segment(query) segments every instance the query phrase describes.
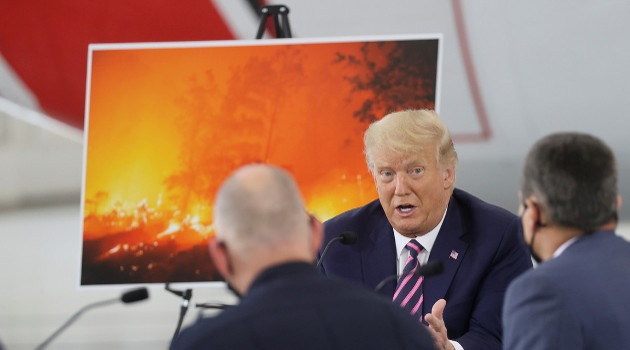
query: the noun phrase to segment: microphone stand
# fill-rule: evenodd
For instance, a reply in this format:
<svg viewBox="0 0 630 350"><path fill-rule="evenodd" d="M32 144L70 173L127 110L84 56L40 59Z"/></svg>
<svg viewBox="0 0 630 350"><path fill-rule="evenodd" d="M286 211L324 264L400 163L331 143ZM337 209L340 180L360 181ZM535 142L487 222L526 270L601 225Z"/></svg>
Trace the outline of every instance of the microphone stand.
<svg viewBox="0 0 630 350"><path fill-rule="evenodd" d="M340 235L336 237L335 237L328 242L321 254L320 257L319 261L317 261L315 268L315 270L318 270L322 263L324 259L323 259L327 253L327 252L334 242L339 241L344 239L344 237Z"/></svg>
<svg viewBox="0 0 630 350"><path fill-rule="evenodd" d="M170 283L166 283L165 288L168 291L178 296L182 297L180 309L180 313L176 328L171 341L171 346L179 333L186 313L188 309L192 295L192 289L187 289L183 291L171 289L169 286Z"/></svg>
<svg viewBox="0 0 630 350"><path fill-rule="evenodd" d="M391 281L397 279L398 277L398 275L391 275L387 277L380 282L379 283L374 289L375 292L378 293L382 290L385 285Z"/></svg>
<svg viewBox="0 0 630 350"><path fill-rule="evenodd" d="M106 300L98 302L93 303L85 306L78 311L69 319L56 331L46 339L46 340L36 347L36 350L42 350L64 330L80 317L84 312L90 309L101 306L116 303L120 301L120 298L113 298L115 299Z"/></svg>
<svg viewBox="0 0 630 350"><path fill-rule="evenodd" d="M39 350L43 349L63 331L81 316L86 311L96 307L116 303L121 301L124 303L132 303L147 299L149 296L147 288L140 288L123 293L121 297L92 303L85 306L80 309L73 315L58 329L44 341L35 348Z"/></svg>
<svg viewBox="0 0 630 350"><path fill-rule="evenodd" d="M349 245L357 243L357 236L355 232L350 231L346 231L335 237L329 241L322 252L319 259L316 263L315 268L317 270L319 269L322 263L327 252L334 242L339 241L345 245Z"/></svg>

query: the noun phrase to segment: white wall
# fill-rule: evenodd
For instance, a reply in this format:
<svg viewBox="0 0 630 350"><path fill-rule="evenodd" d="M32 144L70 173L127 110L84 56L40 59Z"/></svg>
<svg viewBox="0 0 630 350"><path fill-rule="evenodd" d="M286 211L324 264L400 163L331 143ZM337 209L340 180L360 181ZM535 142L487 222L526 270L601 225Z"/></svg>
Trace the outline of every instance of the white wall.
<svg viewBox="0 0 630 350"><path fill-rule="evenodd" d="M53 206L0 213L0 255L2 263L0 270L0 338L8 350L32 349L47 338L73 314L85 305L98 301L118 298L122 292L138 286L79 289L80 233L80 205ZM50 345L50 349L166 349L175 330L179 316L181 298L164 290L164 285L149 285L150 299L132 304L115 304L93 309L85 313ZM234 304L235 298L221 286L182 285L173 284L171 288L193 287L193 304L214 301ZM185 319L187 324L193 321L201 309L191 307Z"/></svg>

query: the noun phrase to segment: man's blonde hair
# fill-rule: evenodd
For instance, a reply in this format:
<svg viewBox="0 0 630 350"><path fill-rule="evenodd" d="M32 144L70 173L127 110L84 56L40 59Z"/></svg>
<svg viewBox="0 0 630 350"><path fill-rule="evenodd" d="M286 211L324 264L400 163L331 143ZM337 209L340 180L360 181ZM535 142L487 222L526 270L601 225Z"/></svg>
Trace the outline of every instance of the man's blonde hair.
<svg viewBox="0 0 630 350"><path fill-rule="evenodd" d="M368 168L372 173L374 166L371 156L374 152L385 151L392 151L403 154L408 154L416 152L430 143L436 144L436 157L438 164L444 167L457 165L458 157L448 129L442 122L435 111L424 109L420 110L407 110L391 113L372 123L364 134L364 152Z"/></svg>

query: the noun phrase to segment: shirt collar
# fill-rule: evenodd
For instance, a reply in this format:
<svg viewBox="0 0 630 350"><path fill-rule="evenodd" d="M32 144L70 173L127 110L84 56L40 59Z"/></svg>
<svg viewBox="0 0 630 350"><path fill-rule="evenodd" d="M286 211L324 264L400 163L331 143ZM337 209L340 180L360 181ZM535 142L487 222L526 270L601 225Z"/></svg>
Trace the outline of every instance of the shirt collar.
<svg viewBox="0 0 630 350"><path fill-rule="evenodd" d="M568 240L558 247L555 251L552 256L552 258L555 258L562 254L565 250L575 242L579 237L576 236Z"/></svg>
<svg viewBox="0 0 630 350"><path fill-rule="evenodd" d="M426 251L428 256L434 244L437 237L439 231L443 223L447 210L445 210L442 218L436 227L427 233L421 236L415 238L422 246ZM404 236L398 232L394 229L393 229L397 252L397 257L401 254L405 248L406 244L411 240L411 238Z"/></svg>

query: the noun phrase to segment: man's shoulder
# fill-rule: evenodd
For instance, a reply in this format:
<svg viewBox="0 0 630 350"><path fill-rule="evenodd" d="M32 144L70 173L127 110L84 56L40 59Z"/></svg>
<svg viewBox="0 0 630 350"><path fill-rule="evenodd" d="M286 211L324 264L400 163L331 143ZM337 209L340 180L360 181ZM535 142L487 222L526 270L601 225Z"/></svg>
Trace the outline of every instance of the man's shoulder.
<svg viewBox="0 0 630 350"><path fill-rule="evenodd" d="M515 247L518 243L519 238L522 234L522 226L519 217L513 213L501 207L491 204L464 191L455 189L450 202L444 223L443 228L453 230L461 231L465 234L471 234L469 243L477 242L476 246L480 247L484 250L501 247L508 249Z"/></svg>
<svg viewBox="0 0 630 350"><path fill-rule="evenodd" d="M384 212L381 205L379 199L375 199L362 206L348 210L336 216L335 218L340 217L354 216L361 215L368 215L372 214L376 212Z"/></svg>
<svg viewBox="0 0 630 350"><path fill-rule="evenodd" d="M518 276L513 280L514 288L519 289L527 288L530 289L548 289L553 285L560 286L565 283L570 277L568 276L576 273L580 274L584 269L585 265L589 264L582 256L572 257L571 254L564 254L560 256L538 264L535 268L526 271Z"/></svg>
<svg viewBox="0 0 630 350"><path fill-rule="evenodd" d="M277 344L280 349L294 338L287 340L280 336L294 329L305 330L303 336L314 341L303 348L326 348L325 344L327 337L335 338L340 336L346 337L342 344L349 344L363 334L362 343L367 346L370 340L379 341L390 339L394 342L399 341L395 337L401 329L413 332L417 331L420 325L399 307L392 303L390 299L380 295L355 282L343 279L312 274L305 274L297 278L285 278L282 283L273 283L265 288L250 292L239 305L224 311L214 318L200 320L190 329L183 333L179 343L186 346L209 345L231 345L230 348L251 348L249 341L253 332L263 336L262 343ZM398 343L431 344L429 334L418 334L411 340L400 341ZM345 330L348 320L355 322L353 330ZM246 347L238 347L246 343Z"/></svg>
<svg viewBox="0 0 630 350"><path fill-rule="evenodd" d="M452 196L453 204L457 206L462 210L469 212L474 216L485 216L489 215L495 217L510 220L517 218L516 214L504 208L486 201L468 192L458 188L455 188Z"/></svg>
<svg viewBox="0 0 630 350"><path fill-rule="evenodd" d="M223 339L231 337L229 333L239 329L238 317L234 318L234 310L225 310L216 316L203 316L197 319L193 324L182 330L171 349L188 349L197 347L203 344L214 344L221 343Z"/></svg>
<svg viewBox="0 0 630 350"><path fill-rule="evenodd" d="M344 212L333 217L325 222L326 225L334 225L352 222L355 223L359 223L364 222L365 219L369 218L373 218L381 216L384 216L384 212L379 200L376 199L362 206L348 210Z"/></svg>

